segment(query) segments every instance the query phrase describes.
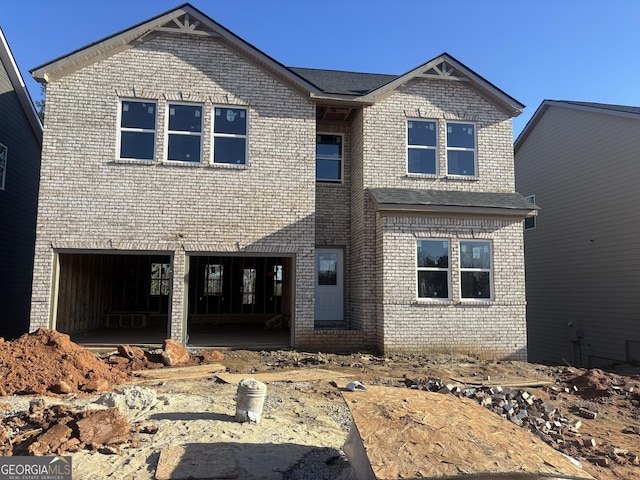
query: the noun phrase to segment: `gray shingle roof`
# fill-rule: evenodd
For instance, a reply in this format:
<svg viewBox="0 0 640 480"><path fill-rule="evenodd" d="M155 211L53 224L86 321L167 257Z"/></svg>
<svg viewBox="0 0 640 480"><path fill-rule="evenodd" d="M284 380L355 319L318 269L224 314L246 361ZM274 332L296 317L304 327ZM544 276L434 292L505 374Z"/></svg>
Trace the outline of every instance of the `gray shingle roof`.
<svg viewBox="0 0 640 480"><path fill-rule="evenodd" d="M383 207L387 209L394 206L402 206L423 207L434 206L457 207L473 207L515 210L537 210L539 207L527 201L524 197L517 193L472 192L464 191L423 190L415 189L388 188L370 188L370 193L379 208Z"/></svg>
<svg viewBox="0 0 640 480"><path fill-rule="evenodd" d="M571 105L581 106L606 110L636 114L640 115L640 107L629 106L608 104L589 102L567 101L556 101L556 103L563 103Z"/></svg>
<svg viewBox="0 0 640 480"><path fill-rule="evenodd" d="M309 82L313 84L325 93L356 95L364 95L384 85L397 78L396 75L362 73L333 70L326 70L295 67L287 67L292 71Z"/></svg>

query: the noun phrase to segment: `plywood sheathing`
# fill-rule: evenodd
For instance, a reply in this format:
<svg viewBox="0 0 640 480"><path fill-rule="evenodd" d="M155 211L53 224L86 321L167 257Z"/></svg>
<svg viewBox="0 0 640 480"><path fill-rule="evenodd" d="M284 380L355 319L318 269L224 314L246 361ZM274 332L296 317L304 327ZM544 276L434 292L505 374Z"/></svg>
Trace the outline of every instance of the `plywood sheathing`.
<svg viewBox="0 0 640 480"><path fill-rule="evenodd" d="M557 478L586 479L593 478L566 457L541 441L532 434L482 407L469 399L416 390L384 387L369 387L367 392L341 392L351 412L365 452L376 480L394 480L402 478L456 478L474 475L484 476L499 475L503 479L507 475L538 475Z"/></svg>

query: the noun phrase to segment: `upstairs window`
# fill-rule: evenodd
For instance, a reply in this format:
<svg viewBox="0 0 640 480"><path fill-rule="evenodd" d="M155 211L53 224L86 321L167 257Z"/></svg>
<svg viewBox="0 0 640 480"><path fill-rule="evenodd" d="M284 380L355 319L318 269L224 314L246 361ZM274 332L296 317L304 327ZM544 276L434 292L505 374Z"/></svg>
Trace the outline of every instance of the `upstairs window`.
<svg viewBox="0 0 640 480"><path fill-rule="evenodd" d="M342 145L342 136L338 135L318 134L316 144L316 181L337 182L342 181L343 150Z"/></svg>
<svg viewBox="0 0 640 480"><path fill-rule="evenodd" d="M156 117L157 107L155 102L145 101L135 101L123 100L121 104L120 133L120 147L119 158L125 159L154 160L156 130Z"/></svg>
<svg viewBox="0 0 640 480"><path fill-rule="evenodd" d="M435 121L410 120L407 123L408 163L408 173L436 175L437 171L437 125Z"/></svg>
<svg viewBox="0 0 640 480"><path fill-rule="evenodd" d="M213 132L213 163L241 165L246 165L247 161L247 108L214 107Z"/></svg>
<svg viewBox="0 0 640 480"><path fill-rule="evenodd" d="M460 241L460 259L461 297L464 299L491 299L492 295L491 287L492 279L492 260L491 243L488 241Z"/></svg>
<svg viewBox="0 0 640 480"><path fill-rule="evenodd" d="M418 298L449 299L450 266L449 257L449 240L419 240L417 243L417 284Z"/></svg>
<svg viewBox="0 0 640 480"><path fill-rule="evenodd" d="M173 161L194 162L201 162L202 117L202 106L195 105L175 104L168 104L168 145L167 160Z"/></svg>
<svg viewBox="0 0 640 480"><path fill-rule="evenodd" d="M447 172L449 175L470 176L476 176L476 146L475 125L470 123L447 122Z"/></svg>
<svg viewBox="0 0 640 480"><path fill-rule="evenodd" d="M536 219L535 215L530 217L526 217L524 220L524 228L525 230L532 229L536 227ZM528 196L525 198L530 204L535 204L535 195L530 195L532 196Z"/></svg>
<svg viewBox="0 0 640 480"><path fill-rule="evenodd" d="M0 143L0 190L4 190L6 173L7 166L8 152L8 147Z"/></svg>

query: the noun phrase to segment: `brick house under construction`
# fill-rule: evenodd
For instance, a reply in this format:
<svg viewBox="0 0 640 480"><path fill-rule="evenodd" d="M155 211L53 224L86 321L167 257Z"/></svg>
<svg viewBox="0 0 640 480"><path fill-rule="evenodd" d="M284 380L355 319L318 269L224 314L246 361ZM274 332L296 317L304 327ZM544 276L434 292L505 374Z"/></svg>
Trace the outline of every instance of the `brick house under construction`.
<svg viewBox="0 0 640 480"><path fill-rule="evenodd" d="M42 326L66 332L82 343L155 343L167 337L198 346L264 346L331 351L374 349L382 352L455 351L497 358L526 358L525 302L522 224L536 209L514 190L512 120L524 106L446 53L398 76L285 67L188 4L184 5L31 70L34 77L48 86L33 289L31 329Z"/></svg>

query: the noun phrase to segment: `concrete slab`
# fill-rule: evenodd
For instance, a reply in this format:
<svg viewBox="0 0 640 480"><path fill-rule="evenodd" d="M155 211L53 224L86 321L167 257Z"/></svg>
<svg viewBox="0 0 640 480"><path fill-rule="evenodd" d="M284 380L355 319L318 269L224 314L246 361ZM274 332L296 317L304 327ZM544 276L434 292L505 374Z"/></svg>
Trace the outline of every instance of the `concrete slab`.
<svg viewBox="0 0 640 480"><path fill-rule="evenodd" d="M160 454L155 478L158 480L238 479L239 474L232 448L228 446L217 443L215 444L190 444L163 449Z"/></svg>

